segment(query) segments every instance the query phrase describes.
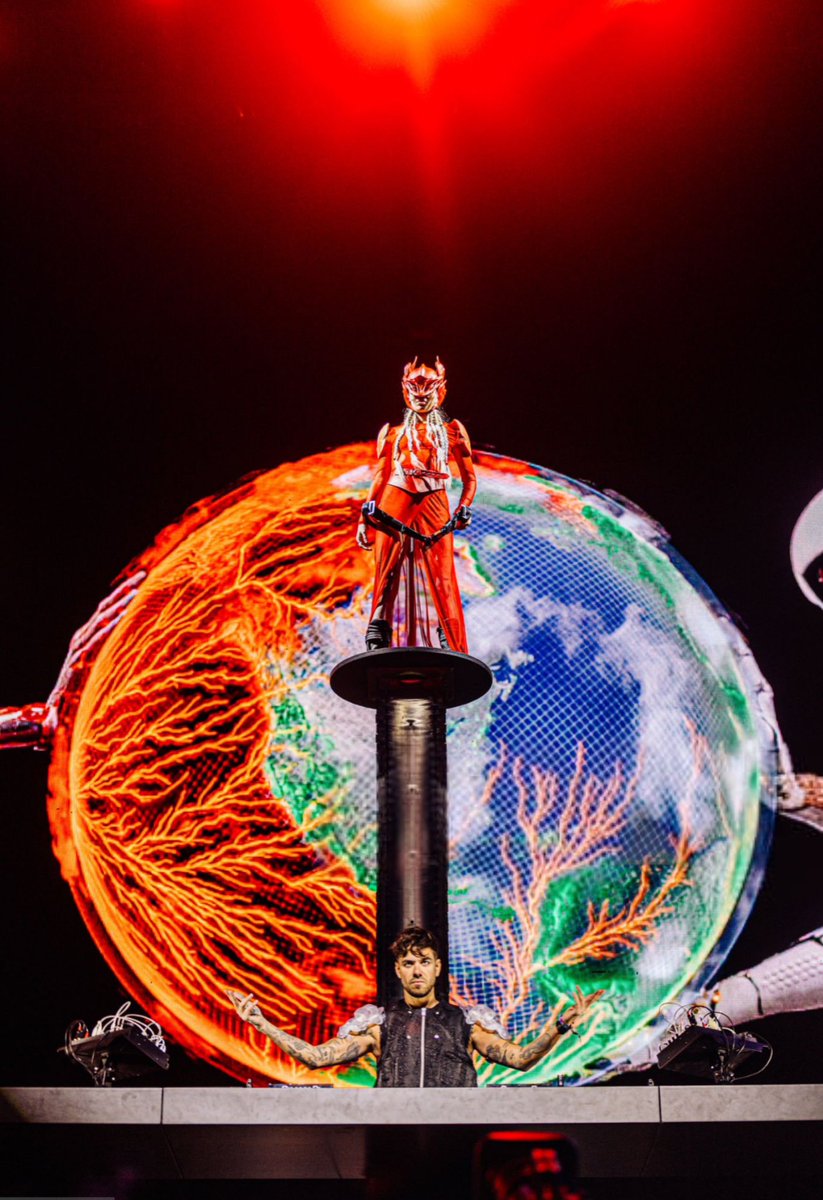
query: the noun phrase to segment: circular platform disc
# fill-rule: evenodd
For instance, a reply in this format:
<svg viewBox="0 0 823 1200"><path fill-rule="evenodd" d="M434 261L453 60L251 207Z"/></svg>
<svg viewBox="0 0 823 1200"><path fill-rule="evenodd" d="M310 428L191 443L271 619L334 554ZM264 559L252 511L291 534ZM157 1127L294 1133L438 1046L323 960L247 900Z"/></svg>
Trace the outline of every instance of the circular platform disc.
<svg viewBox="0 0 823 1200"><path fill-rule="evenodd" d="M331 671L330 684L336 694L350 702L364 707L377 708L380 699L387 696L412 698L427 697L439 698L449 707L457 707L474 701L487 693L493 683L493 674L487 665L478 659L458 652L422 647L398 647L365 652L342 661Z"/></svg>

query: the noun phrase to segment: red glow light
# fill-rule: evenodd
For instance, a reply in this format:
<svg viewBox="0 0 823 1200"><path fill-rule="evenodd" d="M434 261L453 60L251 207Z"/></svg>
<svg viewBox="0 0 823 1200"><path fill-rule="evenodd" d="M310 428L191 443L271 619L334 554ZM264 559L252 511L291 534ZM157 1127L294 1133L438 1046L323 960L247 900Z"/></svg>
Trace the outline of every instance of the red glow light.
<svg viewBox="0 0 823 1200"><path fill-rule="evenodd" d="M711 105L694 89L699 78L734 79L734 35L740 24L736 3L711 14L712 38L706 38L705 0L631 0L311 0L291 6L251 0L230 8L218 0L166 0L150 5L140 0L162 31L162 61L196 108L236 120L238 129L221 128L248 168L224 184L227 197L244 189L262 205L276 200L281 228L330 244L344 226L351 246L381 244L400 254L400 214L411 214L438 300L447 309L455 305L469 266L465 250L476 236L486 245L517 227L569 247L577 237L589 244L591 220L618 221L636 207L640 181L668 172L674 187L699 165L697 149L709 123L733 127L742 116ZM300 242L287 234L278 242L280 256Z"/></svg>
<svg viewBox="0 0 823 1200"><path fill-rule="evenodd" d="M419 87L430 82L437 60L443 57L460 56L473 48L488 29L495 12L506 6L509 0L379 0L323 0L322 7L340 40L369 62L385 64L403 63Z"/></svg>
<svg viewBox="0 0 823 1200"><path fill-rule="evenodd" d="M382 8L413 17L425 16L443 7L449 0L378 0Z"/></svg>

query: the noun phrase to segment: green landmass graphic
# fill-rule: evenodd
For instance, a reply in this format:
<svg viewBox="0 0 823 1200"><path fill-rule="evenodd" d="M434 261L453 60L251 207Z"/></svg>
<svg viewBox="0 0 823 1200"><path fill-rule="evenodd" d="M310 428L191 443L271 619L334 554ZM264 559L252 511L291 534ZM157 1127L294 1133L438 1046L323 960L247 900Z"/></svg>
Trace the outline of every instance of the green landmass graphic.
<svg viewBox="0 0 823 1200"><path fill-rule="evenodd" d="M364 828L353 806L347 800L354 776L354 766L350 762L339 767L332 757L335 747L331 737L312 728L304 708L292 694L273 707L274 720L273 739L278 748L266 760L273 793L287 805L297 825L302 827L307 843L325 846L333 855L348 863L360 885L376 892L377 833L375 828Z"/></svg>

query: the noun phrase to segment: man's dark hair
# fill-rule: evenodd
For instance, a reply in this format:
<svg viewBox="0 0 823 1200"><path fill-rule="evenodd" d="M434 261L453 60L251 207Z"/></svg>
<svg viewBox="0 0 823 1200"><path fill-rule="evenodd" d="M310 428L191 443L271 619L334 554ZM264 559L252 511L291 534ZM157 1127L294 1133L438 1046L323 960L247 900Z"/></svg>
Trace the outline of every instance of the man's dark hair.
<svg viewBox="0 0 823 1200"><path fill-rule="evenodd" d="M415 925L409 925L396 937L389 949L394 959L398 960L410 952L418 953L426 949L430 949L436 957L440 957L438 942L434 934L430 931Z"/></svg>

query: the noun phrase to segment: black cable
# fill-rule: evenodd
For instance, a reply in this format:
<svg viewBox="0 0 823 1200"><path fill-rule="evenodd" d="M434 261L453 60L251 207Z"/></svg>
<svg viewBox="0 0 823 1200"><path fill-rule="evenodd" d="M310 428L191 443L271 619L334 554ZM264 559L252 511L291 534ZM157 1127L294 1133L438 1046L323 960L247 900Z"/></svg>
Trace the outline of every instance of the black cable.
<svg viewBox="0 0 823 1200"><path fill-rule="evenodd" d="M762 1000L761 990L755 980L746 972L741 972L742 977L748 980L755 990L757 1001L757 1007L758 1015L765 1016Z"/></svg>
<svg viewBox="0 0 823 1200"><path fill-rule="evenodd" d="M735 1083L743 1080L752 1078L761 1073L769 1066L774 1056L774 1048L767 1042L763 1038L759 1039L769 1048L769 1056L766 1062L756 1070L745 1075L741 1076L735 1076Z"/></svg>
<svg viewBox="0 0 823 1200"><path fill-rule="evenodd" d="M74 1050L72 1043L74 1040L83 1039L89 1036L88 1028L82 1019L76 1019L69 1024L66 1030L64 1042L64 1049L67 1056L80 1065L85 1066Z"/></svg>

